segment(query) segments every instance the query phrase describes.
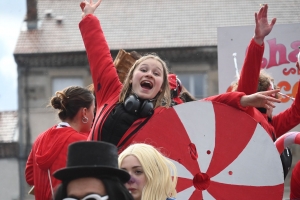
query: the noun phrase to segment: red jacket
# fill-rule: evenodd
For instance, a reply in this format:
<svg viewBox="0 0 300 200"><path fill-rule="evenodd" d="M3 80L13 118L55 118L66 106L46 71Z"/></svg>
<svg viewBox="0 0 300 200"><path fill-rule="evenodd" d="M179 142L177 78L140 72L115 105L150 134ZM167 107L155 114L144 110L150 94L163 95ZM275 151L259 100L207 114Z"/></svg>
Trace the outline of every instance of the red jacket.
<svg viewBox="0 0 300 200"><path fill-rule="evenodd" d="M83 18L79 25L82 36L86 50L90 66L90 69L94 86L97 104L97 111L92 129L88 138L88 140L101 140L98 136L99 130L101 130L106 119L111 110L113 109L118 101L121 90L123 85L119 80L116 69L113 64L113 60L111 56L109 48L102 30L99 21L95 16L90 14ZM118 145L119 146L126 137L135 130L143 122L148 118L140 118L134 122L130 128L126 131L124 135L121 139ZM164 107L159 107L161 108L156 108L153 115L155 115L165 109Z"/></svg>
<svg viewBox="0 0 300 200"><path fill-rule="evenodd" d="M66 166L67 154L68 146L72 143L78 141L83 141L87 139L86 135L79 133L72 128L71 127L57 128L54 126L43 133L39 135L34 143L26 164L25 174L26 180L29 185L34 185L35 199L38 200L50 200L52 196L50 186L48 175L48 168L51 175L57 170ZM51 176L52 185L54 189L60 182L60 181Z"/></svg>
<svg viewBox="0 0 300 200"><path fill-rule="evenodd" d="M277 115L274 115L271 122L268 122L267 114L263 114L255 108L250 108L245 111L252 116L255 120L261 124L263 128L267 131L273 139L273 134L277 138L290 130L300 123L300 93L299 91L300 87L298 87L298 91L295 100L291 106L291 107L282 112ZM243 92L248 95L257 92L257 88L263 55L264 49L264 45L259 45L252 39L248 47L245 60L242 69L239 80L238 85L237 91Z"/></svg>
<svg viewBox="0 0 300 200"><path fill-rule="evenodd" d="M290 186L290 199L293 200L300 200L300 161L298 161L293 169L291 177Z"/></svg>

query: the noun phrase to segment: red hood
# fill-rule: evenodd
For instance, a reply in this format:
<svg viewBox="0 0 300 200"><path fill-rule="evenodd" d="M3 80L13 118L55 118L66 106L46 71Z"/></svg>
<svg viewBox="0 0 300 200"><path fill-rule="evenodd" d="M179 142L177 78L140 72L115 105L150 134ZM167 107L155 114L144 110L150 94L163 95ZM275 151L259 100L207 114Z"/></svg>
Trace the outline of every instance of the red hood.
<svg viewBox="0 0 300 200"><path fill-rule="evenodd" d="M64 145L67 141L68 139L74 132L73 128L69 127L61 128L56 128L56 126L54 126L46 131L40 139L40 141L37 147L36 155L35 155L38 166L42 169L49 169L57 157Z"/></svg>
<svg viewBox="0 0 300 200"><path fill-rule="evenodd" d="M171 91L177 89L178 89L177 86L177 82L176 78L177 80L176 74L168 74L168 78L169 86ZM183 102L178 96L173 98L172 98L174 102L176 102L178 104L184 103Z"/></svg>

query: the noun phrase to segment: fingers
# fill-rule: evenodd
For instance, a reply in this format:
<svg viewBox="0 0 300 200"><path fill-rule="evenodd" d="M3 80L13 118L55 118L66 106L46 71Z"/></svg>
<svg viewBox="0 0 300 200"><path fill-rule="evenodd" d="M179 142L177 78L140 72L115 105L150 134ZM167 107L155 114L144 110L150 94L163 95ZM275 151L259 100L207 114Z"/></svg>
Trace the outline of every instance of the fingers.
<svg viewBox="0 0 300 200"><path fill-rule="evenodd" d="M263 12L262 16L263 18L267 18L268 4L265 4L263 7Z"/></svg>
<svg viewBox="0 0 300 200"><path fill-rule="evenodd" d="M255 20L256 26L258 23L258 15L259 14L255 13Z"/></svg>
<svg viewBox="0 0 300 200"><path fill-rule="evenodd" d="M102 0L98 0L95 4L95 5L97 8L100 4Z"/></svg>
<svg viewBox="0 0 300 200"><path fill-rule="evenodd" d="M275 94L281 91L279 90L281 89L273 89L275 90L271 90L260 92L258 93L262 94L266 96L271 96L269 95Z"/></svg>
<svg viewBox="0 0 300 200"><path fill-rule="evenodd" d="M273 18L270 24L270 25L273 29L273 25L274 26L276 22L276 18Z"/></svg>
<svg viewBox="0 0 300 200"><path fill-rule="evenodd" d="M257 17L258 15L258 19L262 18L263 7L261 7L259 11Z"/></svg>
<svg viewBox="0 0 300 200"><path fill-rule="evenodd" d="M266 102L273 103L273 102L277 103L281 103L281 101L279 99L271 97L272 96L266 96L265 99Z"/></svg>
<svg viewBox="0 0 300 200"><path fill-rule="evenodd" d="M273 100L266 100L265 103L266 106L275 108L276 107L275 104L271 101Z"/></svg>
<svg viewBox="0 0 300 200"><path fill-rule="evenodd" d="M83 11L86 4L84 3L86 2L81 2L80 5L82 11Z"/></svg>

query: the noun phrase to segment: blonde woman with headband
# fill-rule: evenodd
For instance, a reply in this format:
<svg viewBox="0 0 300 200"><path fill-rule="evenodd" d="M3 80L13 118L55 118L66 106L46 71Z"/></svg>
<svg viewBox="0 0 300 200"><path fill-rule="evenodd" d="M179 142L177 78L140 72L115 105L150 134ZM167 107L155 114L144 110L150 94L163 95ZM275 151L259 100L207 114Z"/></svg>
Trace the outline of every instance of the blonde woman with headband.
<svg viewBox="0 0 300 200"><path fill-rule="evenodd" d="M135 200L170 200L175 199L176 194L177 175L177 171L175 165L168 159L160 153L157 149L152 146L147 144L138 143L129 146L120 154L118 160L120 168L128 172L131 177L129 181L125 184L126 188L130 191Z"/></svg>

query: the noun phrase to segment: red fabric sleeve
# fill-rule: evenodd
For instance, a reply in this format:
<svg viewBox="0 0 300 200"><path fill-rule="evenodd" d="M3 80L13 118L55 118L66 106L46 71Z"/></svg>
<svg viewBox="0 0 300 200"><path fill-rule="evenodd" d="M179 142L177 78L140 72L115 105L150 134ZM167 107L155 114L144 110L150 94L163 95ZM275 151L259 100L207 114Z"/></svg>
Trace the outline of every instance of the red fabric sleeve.
<svg viewBox="0 0 300 200"><path fill-rule="evenodd" d="M33 152L31 151L30 153L26 164L25 173L26 182L30 185L32 185L30 186L34 185L34 180L33 165Z"/></svg>
<svg viewBox="0 0 300 200"><path fill-rule="evenodd" d="M90 66L91 73L94 85L96 97L97 105L99 107L106 103L107 99L116 94L116 90L118 95L121 90L122 84L119 80L116 69L113 64L113 62L108 45L105 38L104 34L101 28L99 20L95 16L90 14L83 18L83 19L79 24L79 26L82 36L86 50Z"/></svg>
<svg viewBox="0 0 300 200"><path fill-rule="evenodd" d="M271 124L272 124L275 130L277 138L289 131L300 123L300 87L298 87L297 95L296 96L295 100L291 106L291 107L285 110L277 115L274 116L273 115Z"/></svg>
<svg viewBox="0 0 300 200"><path fill-rule="evenodd" d="M298 162L293 169L291 177L290 186L290 199L293 200L300 199L300 161L298 161Z"/></svg>
<svg viewBox="0 0 300 200"><path fill-rule="evenodd" d="M208 101L212 101L222 103L230 106L244 111L248 109L248 107L243 107L240 103L241 97L245 95L245 93L243 92L227 92L222 94L209 97L201 100Z"/></svg>
<svg viewBox="0 0 300 200"><path fill-rule="evenodd" d="M258 83L261 66L264 50L264 44L260 45L255 42L253 38L252 39L249 45L247 50L246 55L238 83L237 91L242 92L243 92L247 95L253 94L253 93L257 92Z"/></svg>

